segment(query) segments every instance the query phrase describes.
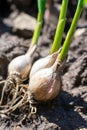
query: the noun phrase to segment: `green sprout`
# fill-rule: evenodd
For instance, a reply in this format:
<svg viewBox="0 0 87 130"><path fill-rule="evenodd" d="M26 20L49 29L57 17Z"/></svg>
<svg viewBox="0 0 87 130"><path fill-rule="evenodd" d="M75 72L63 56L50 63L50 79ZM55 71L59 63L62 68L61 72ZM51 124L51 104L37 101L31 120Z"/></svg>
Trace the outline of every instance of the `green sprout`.
<svg viewBox="0 0 87 130"><path fill-rule="evenodd" d="M65 40L61 51L60 55L59 59L60 57L60 61L63 61L66 57L70 46L72 37L76 29L77 23L81 14L82 10L87 3L87 0L78 0L78 4L76 10L72 23L69 30Z"/></svg>
<svg viewBox="0 0 87 130"><path fill-rule="evenodd" d="M38 0L38 11L37 24L36 28L33 35L32 42L33 45L36 45L38 41L41 30L42 25L43 21L43 17L45 10L46 0Z"/></svg>
<svg viewBox="0 0 87 130"><path fill-rule="evenodd" d="M52 46L51 53L56 52L60 47L62 39L62 36L64 31L66 20L66 15L68 3L68 0L63 0L62 3L62 5L60 13L58 22L56 31L54 39Z"/></svg>

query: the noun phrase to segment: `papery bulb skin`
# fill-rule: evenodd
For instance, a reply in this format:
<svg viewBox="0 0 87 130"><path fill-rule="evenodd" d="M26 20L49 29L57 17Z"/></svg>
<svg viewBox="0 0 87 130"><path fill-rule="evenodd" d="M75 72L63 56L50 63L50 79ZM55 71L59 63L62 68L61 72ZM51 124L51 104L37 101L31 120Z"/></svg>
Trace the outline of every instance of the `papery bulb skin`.
<svg viewBox="0 0 87 130"><path fill-rule="evenodd" d="M54 99L59 93L62 87L62 84L60 74L61 70L64 64L65 63L60 63L59 59L59 55L58 55L55 62L54 63L51 67L47 68L41 69L35 73L35 74L30 77L29 86L28 90L30 91L28 92L32 94L34 99L38 101L46 101Z"/></svg>
<svg viewBox="0 0 87 130"><path fill-rule="evenodd" d="M61 89L62 85L60 76L58 75L56 74L58 73L53 72L53 69L49 68L45 68L47 69L43 69L35 73L35 75L33 75L30 79L29 86L29 90L33 96L34 99L38 101L45 101L54 99L59 93Z"/></svg>
<svg viewBox="0 0 87 130"><path fill-rule="evenodd" d="M31 58L28 57L24 55L21 56L17 57L11 61L11 62L8 67L8 75L13 75L14 74L19 75L21 79L26 79L26 76L27 78L31 68ZM25 61L25 62L24 63L24 61Z"/></svg>
<svg viewBox="0 0 87 130"><path fill-rule="evenodd" d="M31 97L34 97L32 98L38 101L46 101L54 99L60 92L60 91L62 87L61 72L63 69L65 65L66 59L62 62L60 61L59 56L60 55L58 55L54 63L51 67L47 68L44 68L39 70L34 74L30 77L29 85L28 90L29 95L27 96L32 95ZM31 99L30 96L29 99Z"/></svg>
<svg viewBox="0 0 87 130"><path fill-rule="evenodd" d="M35 49L35 47L33 47L33 48L30 52L30 49L26 54L19 56L15 58L9 63L8 70L8 75L16 75L20 77L20 79L24 81L26 79L27 79L31 69L32 63L32 54L34 53Z"/></svg>
<svg viewBox="0 0 87 130"><path fill-rule="evenodd" d="M41 69L46 68L47 68L51 67L54 63L60 51L60 48L59 51L56 52L52 54L47 56L47 57L39 59L39 60L34 63L30 72L30 77L34 74Z"/></svg>

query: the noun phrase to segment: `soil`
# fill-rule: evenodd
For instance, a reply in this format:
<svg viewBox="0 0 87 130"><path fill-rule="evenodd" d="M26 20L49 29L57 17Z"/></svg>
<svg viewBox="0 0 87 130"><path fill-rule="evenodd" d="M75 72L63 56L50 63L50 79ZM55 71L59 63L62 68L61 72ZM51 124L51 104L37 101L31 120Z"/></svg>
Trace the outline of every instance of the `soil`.
<svg viewBox="0 0 87 130"><path fill-rule="evenodd" d="M7 116L0 114L0 130L87 130L87 20L87 16L85 12L86 8L83 12L78 24L78 28L80 32L81 32L84 27L85 31L79 35L74 37L69 51L67 60L64 71L62 75L62 79L63 83L62 90L60 94L57 98L52 101L46 103L42 103L38 104L37 108L38 108L37 114L32 116L33 117L27 117L24 121L23 119L22 125L19 124L21 119L26 116L28 115L28 108L25 108L25 111L19 110L14 111L14 112ZM17 7L16 6L16 10L12 10L8 12L6 12L7 7L6 9L5 7L4 13L5 14L1 13L0 20L0 81L5 80L7 76L7 69L8 65L13 58L23 54L26 52L30 44L31 40L32 37L27 38L22 35L22 36L18 35L18 33L14 33L12 30L12 26L9 26L4 23L4 19L8 19L8 21L12 21L11 14L16 14L18 15L17 11L19 11ZM33 62L40 58L48 55L52 44L53 38L55 31L57 22L52 22L49 24L49 28L47 31L47 26L44 21L42 32L39 40L38 47L33 57ZM70 22L72 18L73 14L72 12L71 17L70 16L70 11L68 12L69 18L70 18L68 23L67 21L67 24L63 38L63 41L66 35L67 29L70 25ZM12 9L13 5L11 5L15 3L10 3L8 7L8 3L7 5L8 8ZM3 85L4 84L0 85L0 92L2 91ZM29 5L34 6L37 11L36 6L32 4L29 3ZM70 3L71 6L76 7L76 5ZM32 16L34 14L34 10L33 9L33 14L31 10L31 14ZM56 0L53 4L58 4ZM51 14L55 16L51 18L57 17L54 15L56 14ZM6 13L5 17L1 17L5 15ZM24 5L22 9L25 7Z"/></svg>

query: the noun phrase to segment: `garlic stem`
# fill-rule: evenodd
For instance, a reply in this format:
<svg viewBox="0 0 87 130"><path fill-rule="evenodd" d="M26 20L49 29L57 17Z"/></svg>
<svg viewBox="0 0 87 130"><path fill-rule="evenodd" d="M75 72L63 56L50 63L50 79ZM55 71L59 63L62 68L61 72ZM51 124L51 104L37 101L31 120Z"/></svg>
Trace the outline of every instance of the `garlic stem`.
<svg viewBox="0 0 87 130"><path fill-rule="evenodd" d="M68 0L62 0L62 5L60 13L58 22L56 31L54 39L51 50L51 54L52 53L58 50L60 47L62 39L62 36L64 31L66 20L66 15L68 3Z"/></svg>
<svg viewBox="0 0 87 130"><path fill-rule="evenodd" d="M65 58L68 52L71 42L72 37L75 31L77 24L78 21L81 14L83 8L80 6L80 2L83 0L79 0L75 14L72 22L69 30L63 45L60 55L60 59L62 62Z"/></svg>
<svg viewBox="0 0 87 130"><path fill-rule="evenodd" d="M43 17L45 10L46 0L38 0L38 11L37 24L36 28L34 32L31 44L36 45L38 42L39 37L41 30L43 21Z"/></svg>

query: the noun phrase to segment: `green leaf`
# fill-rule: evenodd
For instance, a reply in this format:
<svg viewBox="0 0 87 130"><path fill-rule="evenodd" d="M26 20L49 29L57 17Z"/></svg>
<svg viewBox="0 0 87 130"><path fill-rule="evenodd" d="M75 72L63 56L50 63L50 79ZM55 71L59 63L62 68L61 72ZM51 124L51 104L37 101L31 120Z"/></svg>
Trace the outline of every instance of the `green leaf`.
<svg viewBox="0 0 87 130"><path fill-rule="evenodd" d="M87 0L84 0L83 3L84 7L87 3Z"/></svg>
<svg viewBox="0 0 87 130"><path fill-rule="evenodd" d="M45 10L46 0L38 0L38 10L40 13L44 13Z"/></svg>
<svg viewBox="0 0 87 130"><path fill-rule="evenodd" d="M82 9L87 3L87 0L79 0L78 3L78 7L79 5Z"/></svg>

